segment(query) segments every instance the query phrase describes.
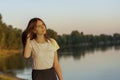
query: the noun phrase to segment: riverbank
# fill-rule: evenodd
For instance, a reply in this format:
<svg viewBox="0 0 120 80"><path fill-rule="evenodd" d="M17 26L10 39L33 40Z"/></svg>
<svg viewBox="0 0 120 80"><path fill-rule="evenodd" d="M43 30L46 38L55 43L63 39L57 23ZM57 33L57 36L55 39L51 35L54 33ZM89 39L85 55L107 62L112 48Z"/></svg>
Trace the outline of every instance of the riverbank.
<svg viewBox="0 0 120 80"><path fill-rule="evenodd" d="M13 54L22 52L22 50L12 50L4 49L0 49L0 54Z"/></svg>
<svg viewBox="0 0 120 80"><path fill-rule="evenodd" d="M0 80L24 80L26 79L21 79L14 76L9 75L4 73L0 73Z"/></svg>
<svg viewBox="0 0 120 80"><path fill-rule="evenodd" d="M3 59L4 60L6 58L10 57L11 55L18 54L22 52L22 50L10 50L0 49L0 62L1 60L2 61L1 64L2 64L3 60L2 62ZM21 79L16 77L12 75L7 74L0 71L0 80L23 80L25 79Z"/></svg>

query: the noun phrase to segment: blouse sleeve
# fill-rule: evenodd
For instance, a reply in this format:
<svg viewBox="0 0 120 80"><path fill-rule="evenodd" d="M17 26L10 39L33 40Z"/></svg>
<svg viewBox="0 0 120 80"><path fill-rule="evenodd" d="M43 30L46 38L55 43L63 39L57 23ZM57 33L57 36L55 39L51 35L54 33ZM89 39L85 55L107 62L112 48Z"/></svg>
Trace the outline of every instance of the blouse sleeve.
<svg viewBox="0 0 120 80"><path fill-rule="evenodd" d="M52 43L54 46L55 51L56 51L60 48L57 42L55 41L57 40L51 39Z"/></svg>

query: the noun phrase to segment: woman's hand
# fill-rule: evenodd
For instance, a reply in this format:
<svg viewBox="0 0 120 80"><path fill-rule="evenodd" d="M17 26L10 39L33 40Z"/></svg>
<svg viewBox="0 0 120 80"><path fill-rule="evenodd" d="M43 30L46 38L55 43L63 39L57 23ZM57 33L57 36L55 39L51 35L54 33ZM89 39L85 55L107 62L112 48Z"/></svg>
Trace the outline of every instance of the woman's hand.
<svg viewBox="0 0 120 80"><path fill-rule="evenodd" d="M28 32L27 36L27 40L29 38L30 39L32 37L30 32L29 34Z"/></svg>

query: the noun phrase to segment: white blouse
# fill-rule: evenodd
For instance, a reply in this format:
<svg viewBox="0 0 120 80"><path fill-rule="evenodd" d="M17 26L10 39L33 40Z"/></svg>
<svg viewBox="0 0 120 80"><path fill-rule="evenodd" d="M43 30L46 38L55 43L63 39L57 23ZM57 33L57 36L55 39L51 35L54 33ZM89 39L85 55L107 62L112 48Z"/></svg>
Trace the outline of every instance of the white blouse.
<svg viewBox="0 0 120 80"><path fill-rule="evenodd" d="M36 39L31 40L30 42L30 46L32 49L32 53L33 65L33 69L41 70L44 69L48 69L52 67L53 67L54 57L55 50L56 52L59 48L59 46L55 40L51 38L51 39L47 41L49 42L43 43L39 43L34 40Z"/></svg>

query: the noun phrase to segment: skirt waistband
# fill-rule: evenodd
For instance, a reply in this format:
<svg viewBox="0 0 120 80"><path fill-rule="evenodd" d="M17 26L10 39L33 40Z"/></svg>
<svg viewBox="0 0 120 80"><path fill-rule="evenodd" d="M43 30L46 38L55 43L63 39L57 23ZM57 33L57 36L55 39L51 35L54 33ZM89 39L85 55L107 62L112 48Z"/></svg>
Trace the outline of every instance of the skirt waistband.
<svg viewBox="0 0 120 80"><path fill-rule="evenodd" d="M48 71L54 69L52 66L51 68L45 69L34 69L31 71Z"/></svg>

